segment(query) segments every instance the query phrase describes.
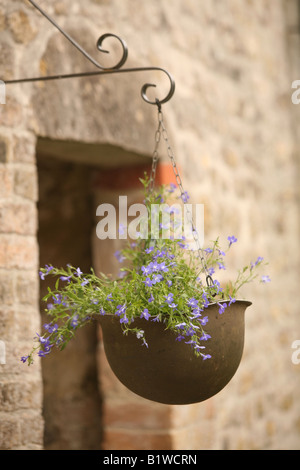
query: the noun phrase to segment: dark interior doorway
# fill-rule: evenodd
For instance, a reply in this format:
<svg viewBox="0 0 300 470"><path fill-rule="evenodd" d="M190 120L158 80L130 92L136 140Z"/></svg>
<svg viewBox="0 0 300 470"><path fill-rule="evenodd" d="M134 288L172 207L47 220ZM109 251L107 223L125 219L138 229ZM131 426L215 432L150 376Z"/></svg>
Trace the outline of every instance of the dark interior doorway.
<svg viewBox="0 0 300 470"><path fill-rule="evenodd" d="M78 331L78 336L70 342L63 352L53 352L41 361L44 386L44 407L43 411L45 422L44 444L45 450L93 450L101 448L101 400L99 392L96 354L97 342L97 331L94 323ZM51 264L55 266L65 266L69 263L87 272L92 265L91 241L93 226L93 209L91 183L93 167L79 163L67 162L47 156L37 155L39 185L38 220L39 227L38 236L40 255L40 265ZM47 291L47 285L41 281L40 299ZM47 320L42 313L42 325ZM42 302L41 311L46 306Z"/></svg>

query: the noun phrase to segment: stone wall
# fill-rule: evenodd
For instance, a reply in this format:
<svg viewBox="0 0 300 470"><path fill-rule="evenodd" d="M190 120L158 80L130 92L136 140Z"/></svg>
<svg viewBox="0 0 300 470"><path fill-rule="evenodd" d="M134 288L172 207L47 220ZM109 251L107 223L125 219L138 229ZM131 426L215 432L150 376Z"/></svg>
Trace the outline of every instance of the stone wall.
<svg viewBox="0 0 300 470"><path fill-rule="evenodd" d="M205 203L205 235L207 240L234 234L239 239L231 260L236 268L261 255L270 262L267 270L273 282L264 286L249 285L243 294L254 303L247 313L245 350L241 366L232 381L219 395L200 405L177 407L161 406L138 398L123 388L111 375L99 344L99 377L103 406L103 449L300 449L299 365L292 363L292 342L299 338L299 302L297 298L299 279L299 106L291 103L291 82L300 77L297 49L299 42L296 2L279 0L209 0L205 2L186 0L142 2L109 0L88 0L84 2L65 0L50 2L40 0L40 4L99 61L112 59L97 52L94 46L101 33L114 32L126 40L129 47L128 67L153 65L166 68L176 79L175 97L163 107L166 124L186 188L190 192L192 202ZM20 363L20 356L26 353L40 324L38 271L36 146L38 138L50 153L59 147L62 159L67 154L65 142L78 142L101 171L111 163L119 174L125 165L145 164L153 151L156 110L141 99L139 91L144 82L156 80L159 85L154 92L162 95L166 86L162 75L150 72L145 75L121 75L54 82L6 86L6 105L0 105L0 339L6 343L6 364L0 364L0 449L43 449L42 378L40 362L30 369ZM28 2L0 0L0 79L89 70L93 68ZM86 164L84 152L78 152L76 159Z"/></svg>

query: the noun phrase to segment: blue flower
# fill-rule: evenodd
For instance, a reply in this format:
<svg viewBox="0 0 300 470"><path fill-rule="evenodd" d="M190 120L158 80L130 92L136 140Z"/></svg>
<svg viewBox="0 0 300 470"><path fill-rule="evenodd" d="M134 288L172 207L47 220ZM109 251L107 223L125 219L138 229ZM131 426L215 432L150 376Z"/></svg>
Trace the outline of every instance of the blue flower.
<svg viewBox="0 0 300 470"><path fill-rule="evenodd" d="M151 253L154 249L154 247L150 247L146 249L145 248L145 252L148 254Z"/></svg>
<svg viewBox="0 0 300 470"><path fill-rule="evenodd" d="M233 243L237 242L237 238L234 236L228 236L227 238L229 242L229 248Z"/></svg>
<svg viewBox="0 0 300 470"><path fill-rule="evenodd" d="M145 318L146 320L150 320L149 319L151 315L150 315L148 310L146 307L141 314L140 317L141 318Z"/></svg>
<svg viewBox="0 0 300 470"><path fill-rule="evenodd" d="M154 302L154 297L152 293L151 292L150 297L148 300L148 301L150 304L153 300Z"/></svg>
<svg viewBox="0 0 300 470"><path fill-rule="evenodd" d="M125 314L126 310L126 304L122 305L118 305L117 308L117 309L115 313L118 317L119 316L123 314Z"/></svg>
<svg viewBox="0 0 300 470"><path fill-rule="evenodd" d="M50 333L52 333L58 330L58 326L57 324L53 325L49 324L44 324L44 328Z"/></svg>
<svg viewBox="0 0 300 470"><path fill-rule="evenodd" d="M119 262L122 263L126 258L122 254L120 250L117 250L114 254L114 255Z"/></svg>
<svg viewBox="0 0 300 470"><path fill-rule="evenodd" d="M181 198L184 203L186 203L190 197L189 196L187 192L188 191L184 191L181 195Z"/></svg>
<svg viewBox="0 0 300 470"><path fill-rule="evenodd" d="M176 305L173 301L173 303L170 303L168 304L170 308L176 309L175 308L177 307L177 303Z"/></svg>
<svg viewBox="0 0 300 470"><path fill-rule="evenodd" d="M69 276L60 276L60 279L63 281L68 281L69 282L72 276L71 275Z"/></svg>
<svg viewBox="0 0 300 470"><path fill-rule="evenodd" d="M49 351L39 350L38 355L40 357L44 357L48 354L50 353L50 349Z"/></svg>
<svg viewBox="0 0 300 470"><path fill-rule="evenodd" d="M147 266L142 266L141 269L143 271L144 275L147 275L152 273L152 269L149 265Z"/></svg>
<svg viewBox="0 0 300 470"><path fill-rule="evenodd" d="M152 286L152 282L150 278L148 276L145 281L143 281L146 286L151 287Z"/></svg>
<svg viewBox="0 0 300 470"><path fill-rule="evenodd" d="M112 297L112 293L108 294L108 295L106 299L108 301L113 301Z"/></svg>
<svg viewBox="0 0 300 470"><path fill-rule="evenodd" d="M208 355L202 355L203 360L205 360L211 358L211 355L207 354Z"/></svg>
<svg viewBox="0 0 300 470"><path fill-rule="evenodd" d="M88 284L89 282L89 280L85 278L84 277L82 284L81 282L81 286L84 286Z"/></svg>
<svg viewBox="0 0 300 470"><path fill-rule="evenodd" d="M78 320L79 316L77 315L75 315L72 319L70 325L71 323L71 327L74 329L78 326L79 322Z"/></svg>
<svg viewBox="0 0 300 470"><path fill-rule="evenodd" d="M221 269L225 270L226 269L223 263L219 262L217 263L219 267L219 269Z"/></svg>
<svg viewBox="0 0 300 470"><path fill-rule="evenodd" d="M227 303L221 303L223 304L218 303L219 307L219 314L223 314L223 313L225 310L227 306Z"/></svg>
<svg viewBox="0 0 300 470"><path fill-rule="evenodd" d="M271 280L269 276L267 275L263 275L261 278L261 282L265 283L270 282L271 282Z"/></svg>
<svg viewBox="0 0 300 470"><path fill-rule="evenodd" d="M160 320L160 318L159 313L158 315L151 320L151 321L155 322L159 322Z"/></svg>
<svg viewBox="0 0 300 470"><path fill-rule="evenodd" d="M204 333L200 338L200 340L207 340L212 337L208 334Z"/></svg>
<svg viewBox="0 0 300 470"><path fill-rule="evenodd" d="M171 280L167 280L166 282L169 288L170 287L172 286L172 281Z"/></svg>
<svg viewBox="0 0 300 470"><path fill-rule="evenodd" d="M120 319L120 323L125 323L125 324L129 322L128 317L127 319L126 314L124 314L124 316Z"/></svg>
<svg viewBox="0 0 300 470"><path fill-rule="evenodd" d="M99 311L100 315L105 315L106 312L105 311L102 306Z"/></svg>
<svg viewBox="0 0 300 470"><path fill-rule="evenodd" d="M149 266L152 270L152 272L154 271L158 271L159 269L159 263L158 265L157 261L155 261L150 263L149 262Z"/></svg>
<svg viewBox="0 0 300 470"><path fill-rule="evenodd" d="M176 188L176 184L172 183L170 183L169 187L168 192L173 193Z"/></svg>
<svg viewBox="0 0 300 470"><path fill-rule="evenodd" d="M76 274L78 277L82 277L81 276L83 273L79 267L78 269L77 267L75 275Z"/></svg>
<svg viewBox="0 0 300 470"><path fill-rule="evenodd" d="M163 279L163 276L160 274L155 274L152 279L152 283L153 285L159 282Z"/></svg>
<svg viewBox="0 0 300 470"><path fill-rule="evenodd" d="M199 301L194 298L190 298L187 303L187 305L191 307L196 308L198 303L198 302Z"/></svg>
<svg viewBox="0 0 300 470"><path fill-rule="evenodd" d="M199 318L199 322L201 323L201 325L205 326L208 321L208 316L206 316L200 319Z"/></svg>
<svg viewBox="0 0 300 470"><path fill-rule="evenodd" d="M166 297L165 295L166 299L165 302L170 303L174 302L173 301L173 295L174 295L173 293L169 293Z"/></svg>
<svg viewBox="0 0 300 470"><path fill-rule="evenodd" d="M177 341L181 341L185 339L185 336L181 335L178 335L175 340Z"/></svg>
<svg viewBox="0 0 300 470"><path fill-rule="evenodd" d="M159 271L166 272L170 271L169 270L169 269L165 264L165 262L163 262L159 264Z"/></svg>

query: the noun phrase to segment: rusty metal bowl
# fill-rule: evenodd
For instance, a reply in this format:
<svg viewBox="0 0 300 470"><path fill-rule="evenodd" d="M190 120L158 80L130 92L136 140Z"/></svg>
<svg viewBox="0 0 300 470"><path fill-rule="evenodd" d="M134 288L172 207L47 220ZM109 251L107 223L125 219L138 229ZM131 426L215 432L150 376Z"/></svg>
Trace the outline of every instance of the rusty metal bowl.
<svg viewBox="0 0 300 470"><path fill-rule="evenodd" d="M165 329L163 323L142 319L135 319L134 323L135 327L143 329L149 347L141 346L141 340L136 338L135 334L124 335L120 327L119 318L113 315L105 315L100 317L100 322L103 334L103 340L106 356L112 370L118 379L131 391L147 399L161 403L178 405L183 404L190 404L206 400L221 391L233 377L241 361L244 345L244 332L245 328L244 315L246 308L252 304L248 301L238 300L225 309L223 314L219 314L219 305L210 303L205 312L209 319L204 331L212 336L205 343L205 354L210 354L212 358L204 360L200 357L196 357L190 345L175 340L176 336L173 331Z"/></svg>

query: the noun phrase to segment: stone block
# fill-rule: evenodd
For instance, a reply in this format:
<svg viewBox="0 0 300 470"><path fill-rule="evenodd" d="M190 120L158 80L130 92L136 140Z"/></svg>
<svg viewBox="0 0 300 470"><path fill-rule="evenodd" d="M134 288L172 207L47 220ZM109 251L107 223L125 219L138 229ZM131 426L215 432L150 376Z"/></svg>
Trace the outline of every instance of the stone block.
<svg viewBox="0 0 300 470"><path fill-rule="evenodd" d="M32 201L36 201L38 196L37 181L37 176L35 167L27 168L21 167L23 168L16 168L14 174L14 190L16 195L32 200Z"/></svg>
<svg viewBox="0 0 300 470"><path fill-rule="evenodd" d="M34 237L27 236L9 235L0 235L0 268L5 268L9 269L13 268L26 269L37 269L37 243Z"/></svg>
<svg viewBox="0 0 300 470"><path fill-rule="evenodd" d="M0 202L0 233L14 233L24 235L35 235L37 228L37 219L36 208L34 204L30 202L23 202L18 203L14 202Z"/></svg>

